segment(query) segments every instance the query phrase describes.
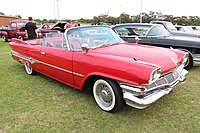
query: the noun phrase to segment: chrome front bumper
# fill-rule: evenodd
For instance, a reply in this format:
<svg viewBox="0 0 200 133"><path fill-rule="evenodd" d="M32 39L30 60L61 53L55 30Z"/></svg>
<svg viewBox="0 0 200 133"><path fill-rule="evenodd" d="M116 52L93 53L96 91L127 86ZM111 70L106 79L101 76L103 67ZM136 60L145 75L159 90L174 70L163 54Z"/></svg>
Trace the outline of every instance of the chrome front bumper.
<svg viewBox="0 0 200 133"><path fill-rule="evenodd" d="M127 105L140 109L144 109L145 108L152 103L156 101L165 95L170 93L173 89L174 86L178 83L184 81L186 76L188 72L187 70L183 69L184 67L185 66L181 65L171 73L160 78L156 81L153 83L149 85L143 86L138 87L123 83L120 83L120 87L122 88L123 92L123 98L124 98ZM140 91L142 90L139 88L143 88L144 91Z"/></svg>

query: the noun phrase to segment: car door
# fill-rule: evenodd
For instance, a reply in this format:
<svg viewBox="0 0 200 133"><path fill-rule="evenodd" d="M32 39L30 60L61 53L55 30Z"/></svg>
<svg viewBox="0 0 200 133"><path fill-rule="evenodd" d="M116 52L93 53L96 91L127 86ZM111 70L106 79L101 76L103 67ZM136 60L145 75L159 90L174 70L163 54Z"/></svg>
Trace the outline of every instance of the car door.
<svg viewBox="0 0 200 133"><path fill-rule="evenodd" d="M179 40L174 39L170 37L155 37L153 40L153 44L156 46L168 48L173 47L171 48L181 47L182 47L182 46Z"/></svg>
<svg viewBox="0 0 200 133"><path fill-rule="evenodd" d="M73 52L64 48L63 45L63 41L61 37L55 38L57 37L52 37L52 39L50 38L48 38L48 42L44 43L42 47L41 45L40 55L36 59L38 63L36 63L35 69L41 73L42 73L59 81L65 83L69 85L73 85L74 83L72 69L72 58Z"/></svg>
<svg viewBox="0 0 200 133"><path fill-rule="evenodd" d="M10 27L10 31L9 35L10 33L10 38L16 38L17 27L17 23L13 22L11 22Z"/></svg>
<svg viewBox="0 0 200 133"><path fill-rule="evenodd" d="M66 50L58 48L50 47L43 47L41 50L40 62L41 66L39 71L42 73L44 73L49 76L55 79L70 85L72 85L74 84L72 72L72 58L73 52Z"/></svg>

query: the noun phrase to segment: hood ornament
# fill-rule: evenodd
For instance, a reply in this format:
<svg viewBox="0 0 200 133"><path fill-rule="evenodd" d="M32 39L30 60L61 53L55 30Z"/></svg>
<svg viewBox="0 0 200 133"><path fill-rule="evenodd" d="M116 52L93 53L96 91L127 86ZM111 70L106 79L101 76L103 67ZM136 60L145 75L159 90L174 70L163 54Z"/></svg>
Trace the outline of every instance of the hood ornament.
<svg viewBox="0 0 200 133"><path fill-rule="evenodd" d="M170 57L171 61L177 66L178 62L178 60L173 59L175 58Z"/></svg>

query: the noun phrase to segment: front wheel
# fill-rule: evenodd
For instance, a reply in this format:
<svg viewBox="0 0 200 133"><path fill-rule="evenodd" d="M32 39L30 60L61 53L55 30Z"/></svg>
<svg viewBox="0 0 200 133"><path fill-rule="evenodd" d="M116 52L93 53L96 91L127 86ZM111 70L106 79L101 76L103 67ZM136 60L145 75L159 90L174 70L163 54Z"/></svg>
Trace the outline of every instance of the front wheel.
<svg viewBox="0 0 200 133"><path fill-rule="evenodd" d="M2 38L4 42L8 42L8 37L7 39L5 35L2 35Z"/></svg>
<svg viewBox="0 0 200 133"><path fill-rule="evenodd" d="M185 69L187 69L187 70L193 67L193 58L191 54L189 54L189 59L187 63L186 64Z"/></svg>
<svg viewBox="0 0 200 133"><path fill-rule="evenodd" d="M24 63L26 73L30 75L32 75L36 74L36 71L33 70L28 63Z"/></svg>
<svg viewBox="0 0 200 133"><path fill-rule="evenodd" d="M93 86L93 92L94 98L98 106L103 110L109 112L116 112L120 110L124 107L125 103L123 97L122 91L118 84L114 81L109 79L99 79L97 80L96 80Z"/></svg>

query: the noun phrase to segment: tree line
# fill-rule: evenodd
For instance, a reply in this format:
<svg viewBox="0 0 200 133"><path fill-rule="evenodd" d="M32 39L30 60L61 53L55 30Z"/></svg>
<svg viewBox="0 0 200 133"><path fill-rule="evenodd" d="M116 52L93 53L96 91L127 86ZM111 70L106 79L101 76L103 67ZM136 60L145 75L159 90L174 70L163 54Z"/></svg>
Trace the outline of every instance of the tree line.
<svg viewBox="0 0 200 133"><path fill-rule="evenodd" d="M153 20L160 20L169 21L173 23L173 24L184 25L200 25L200 17L198 16L181 16L165 15L161 12L155 12L151 11L147 14L148 13L143 13L136 15L131 15L124 13L124 12L119 15L121 16L116 17L110 16L107 14L100 14L99 16L95 16L91 19L83 19L85 18L76 19L81 23L98 24L103 22L104 23L116 24L123 23L138 23L140 22L141 14L142 16L142 22L144 23L148 23ZM50 20L44 19L37 19L33 20L40 24L45 23L55 23L59 20L53 19L48 19ZM75 20L73 20L67 19L63 19L58 21L62 21L71 22ZM4 13L0 11L0 15L4 15ZM21 16L20 15L16 15L16 17L21 18Z"/></svg>
<svg viewBox="0 0 200 133"><path fill-rule="evenodd" d="M155 12L151 11L147 14L148 13L144 13L136 15L132 15L132 16L125 13L121 13L120 16L116 17L110 16L107 14L100 14L99 16L95 16L91 19L85 19L83 18L77 19L80 23L84 23L97 24L102 22L107 23L113 24L126 23L139 23L141 15L142 15L142 23L149 23L150 21L157 20L169 21L173 23L173 24L184 25L200 25L200 17L196 16L181 16L165 15L161 12ZM37 21L39 23L49 22L52 23L58 21L56 20L49 20L45 19L41 20L37 19L34 21ZM72 20L68 19L64 19L60 21L64 21L71 22L75 20Z"/></svg>

